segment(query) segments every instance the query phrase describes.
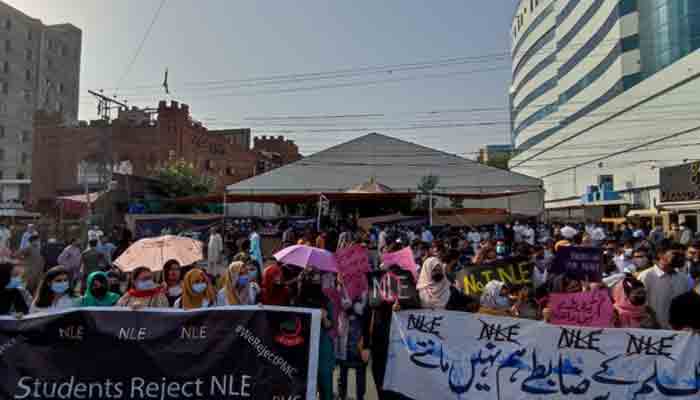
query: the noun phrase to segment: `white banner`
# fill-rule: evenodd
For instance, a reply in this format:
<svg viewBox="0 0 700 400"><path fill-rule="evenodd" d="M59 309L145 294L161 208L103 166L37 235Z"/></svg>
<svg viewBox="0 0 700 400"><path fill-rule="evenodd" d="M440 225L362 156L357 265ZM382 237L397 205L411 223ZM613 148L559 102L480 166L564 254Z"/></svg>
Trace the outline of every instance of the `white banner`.
<svg viewBox="0 0 700 400"><path fill-rule="evenodd" d="M538 321L496 317L458 312L409 311L394 313L384 389L401 393L413 399L477 399L482 400L553 399L571 398L593 400L700 399L700 336L682 332L629 329L601 329L557 326Z"/></svg>

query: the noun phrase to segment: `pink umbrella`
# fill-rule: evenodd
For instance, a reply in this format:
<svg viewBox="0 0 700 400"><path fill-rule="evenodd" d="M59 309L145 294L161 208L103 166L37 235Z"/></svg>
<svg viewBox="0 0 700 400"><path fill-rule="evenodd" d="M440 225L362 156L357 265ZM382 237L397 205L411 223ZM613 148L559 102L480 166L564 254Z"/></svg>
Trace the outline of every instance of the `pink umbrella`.
<svg viewBox="0 0 700 400"><path fill-rule="evenodd" d="M274 258L281 263L304 267L311 266L323 271L333 272L337 272L337 265L334 253L319 248L303 245L294 245L283 249L275 254Z"/></svg>
<svg viewBox="0 0 700 400"><path fill-rule="evenodd" d="M131 271L138 267L143 266L150 268L153 272L162 270L165 263L171 260L175 260L181 265L190 265L203 259L203 246L201 242L189 238L169 235L159 237L143 239L131 245L114 263L121 270L125 272Z"/></svg>

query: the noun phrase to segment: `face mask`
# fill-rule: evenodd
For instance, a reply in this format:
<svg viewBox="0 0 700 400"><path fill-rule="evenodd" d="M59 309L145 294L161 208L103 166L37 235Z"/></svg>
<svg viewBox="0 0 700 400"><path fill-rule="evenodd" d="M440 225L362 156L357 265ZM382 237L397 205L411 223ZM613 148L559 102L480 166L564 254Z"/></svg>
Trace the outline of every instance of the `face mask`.
<svg viewBox="0 0 700 400"><path fill-rule="evenodd" d="M501 245L497 245L496 248L496 253L499 255L503 255L505 252L505 246Z"/></svg>
<svg viewBox="0 0 700 400"><path fill-rule="evenodd" d="M257 270L253 270L248 272L248 279L252 281L257 279Z"/></svg>
<svg viewBox="0 0 700 400"><path fill-rule="evenodd" d="M204 292L205 291L207 287L207 283L202 283L204 282L200 283L196 283L192 285L192 290L196 293L200 294Z"/></svg>
<svg viewBox="0 0 700 400"><path fill-rule="evenodd" d="M168 288L168 295L172 297L179 296L182 294L182 290L181 286L177 285Z"/></svg>
<svg viewBox="0 0 700 400"><path fill-rule="evenodd" d="M56 294L63 294L67 291L69 287L69 283L67 282L55 282L51 284L51 290Z"/></svg>
<svg viewBox="0 0 700 400"><path fill-rule="evenodd" d="M249 276L240 276L238 279L238 285L240 286L244 286L248 285L249 281Z"/></svg>
<svg viewBox="0 0 700 400"><path fill-rule="evenodd" d="M547 258L551 258L553 257L553 253L549 250L545 250L544 253L544 257Z"/></svg>
<svg viewBox="0 0 700 400"><path fill-rule="evenodd" d="M432 274L432 280L436 283L440 283L444 278L444 274L440 272L437 272Z"/></svg>
<svg viewBox="0 0 700 400"><path fill-rule="evenodd" d="M98 288L92 288L91 292L95 297L100 298L104 297L107 293L107 288L106 286L102 286Z"/></svg>
<svg viewBox="0 0 700 400"><path fill-rule="evenodd" d="M624 250L624 254L627 258L628 257L632 256L633 253L633 249L626 249Z"/></svg>
<svg viewBox="0 0 700 400"><path fill-rule="evenodd" d="M8 283L5 288L8 289L17 289L22 287L23 286L23 282L21 278L22 277L12 277Z"/></svg>
<svg viewBox="0 0 700 400"><path fill-rule="evenodd" d="M145 291L146 290L150 290L154 288L155 288L155 284L153 280L139 280L138 282L137 280L135 286L137 290Z"/></svg>
<svg viewBox="0 0 700 400"><path fill-rule="evenodd" d="M353 304L353 310L356 315L362 315L364 311L364 308L361 303L357 302Z"/></svg>

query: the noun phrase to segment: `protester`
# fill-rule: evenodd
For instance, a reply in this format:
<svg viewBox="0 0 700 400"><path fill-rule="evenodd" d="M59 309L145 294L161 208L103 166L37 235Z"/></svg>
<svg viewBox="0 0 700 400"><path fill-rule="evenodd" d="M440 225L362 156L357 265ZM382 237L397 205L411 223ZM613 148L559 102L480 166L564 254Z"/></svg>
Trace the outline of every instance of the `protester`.
<svg viewBox="0 0 700 400"><path fill-rule="evenodd" d="M103 271L106 266L106 262L102 253L97 250L98 240L91 240L87 249L82 253L81 258L82 265L81 270L81 291L85 290L87 276L96 271Z"/></svg>
<svg viewBox="0 0 700 400"><path fill-rule="evenodd" d="M34 235L29 238L27 247L26 247L18 253L18 257L24 261L25 269L25 281L27 289L31 293L35 293L45 269L45 262L42 255L38 236Z"/></svg>
<svg viewBox="0 0 700 400"><path fill-rule="evenodd" d="M296 306L311 308L321 309L321 332L319 345L318 380L318 386L320 395L319 400L333 400L333 371L335 367L335 355L333 341L330 334L334 327L332 302L323 294L321 283L321 276L320 272L311 268L306 268L301 276L300 288L298 296L295 302Z"/></svg>
<svg viewBox="0 0 700 400"><path fill-rule="evenodd" d="M182 271L178 262L174 260L170 260L163 266L163 281L165 290L165 294L168 300L169 305L173 306L175 302L182 294L182 287L181 283L182 279Z"/></svg>
<svg viewBox="0 0 700 400"><path fill-rule="evenodd" d="M690 331L700 335L700 317L698 317L698 310L700 310L700 284L699 284L691 290L674 298L671 303L669 315L669 322L673 330Z"/></svg>
<svg viewBox="0 0 700 400"><path fill-rule="evenodd" d="M62 251L65 247L63 243L58 241L59 240L53 237L48 240L46 245L41 247L41 254L45 261L45 268L51 268L56 266L61 265L58 259Z"/></svg>
<svg viewBox="0 0 700 400"><path fill-rule="evenodd" d="M700 277L700 241L693 241L688 247L686 254L687 259L686 266L684 272L688 273L689 281L689 289L691 290L696 287L696 285L700 283L699 279Z"/></svg>
<svg viewBox="0 0 700 400"><path fill-rule="evenodd" d="M336 345L336 355L340 369L338 383L338 393L341 400L347 399L349 370L354 368L356 379L355 383L356 393L355 399L363 400L366 392L366 370L368 358L368 353L362 351L362 342L370 339L365 337L365 328L367 324L368 310L367 306L368 294L365 290L358 298L352 299L348 296L347 291L343 290L342 302L343 311L339 320L338 335Z"/></svg>
<svg viewBox="0 0 700 400"><path fill-rule="evenodd" d="M644 284L629 274L612 291L612 295L616 316L616 321L615 326L621 328L659 329L660 328L653 310L646 304L647 296Z"/></svg>
<svg viewBox="0 0 700 400"><path fill-rule="evenodd" d="M132 271L127 293L121 297L117 303L118 306L129 307L133 309L152 308L165 308L169 307L168 300L161 286L156 285L152 271L147 267L138 267Z"/></svg>
<svg viewBox="0 0 700 400"><path fill-rule="evenodd" d="M242 262L232 262L227 270L227 273L223 275L222 287L217 295L216 302L216 306L243 305L251 305L256 304L260 289L256 282L251 282L248 272L248 267Z"/></svg>
<svg viewBox="0 0 700 400"><path fill-rule="evenodd" d="M681 224L679 228L680 230L680 236L679 240L678 240L681 245L685 246L689 245L691 241L693 238L693 233L691 229L686 225L685 224Z"/></svg>
<svg viewBox="0 0 700 400"><path fill-rule="evenodd" d="M487 283L483 290L480 300L479 314L484 314L498 316L518 316L518 304L512 302L509 296L513 290L503 282L494 280Z"/></svg>
<svg viewBox="0 0 700 400"><path fill-rule="evenodd" d="M73 283L77 282L80 276L80 271L82 260L82 253L79 244L79 239L76 237L69 242L68 246L63 249L57 260L59 264L64 266L69 272Z"/></svg>
<svg viewBox="0 0 700 400"><path fill-rule="evenodd" d="M31 238L33 237L37 237L37 239L39 235L35 228L33 224L28 224L25 232L22 234L20 246L19 250L24 250L30 246L31 244Z"/></svg>
<svg viewBox="0 0 700 400"><path fill-rule="evenodd" d="M15 264L12 269L9 283L6 286L7 289L15 289L19 291L22 295L27 305L31 304L33 300L32 294L26 289L24 281L24 275L25 269L23 265L19 264Z"/></svg>
<svg viewBox="0 0 700 400"><path fill-rule="evenodd" d="M648 269L640 274L639 279L644 285L647 291L648 304L655 313L660 324L663 329L670 329L669 319L669 315L671 303L674 298L688 291L688 277L680 271L685 265L685 257L682 245L667 243L662 243L657 251L657 264L652 268Z"/></svg>
<svg viewBox="0 0 700 400"><path fill-rule="evenodd" d="M258 267L261 267L263 264L263 259L261 245L261 238L257 230L257 226L254 224L252 228L252 231L249 237L250 243L250 247L249 251L250 253L250 257L256 262Z"/></svg>
<svg viewBox="0 0 700 400"><path fill-rule="evenodd" d="M118 294L120 297L123 295L122 284L122 275L121 271L115 269L111 269L107 274L109 289L110 292Z"/></svg>
<svg viewBox="0 0 700 400"><path fill-rule="evenodd" d="M12 283L12 275L13 265L8 263L2 263L0 266L0 316L20 314L27 314L29 311L29 305L19 288L17 280Z"/></svg>
<svg viewBox="0 0 700 400"><path fill-rule="evenodd" d="M214 276L218 276L222 275L225 268L224 263L223 254L224 250L223 239L217 227L211 227L207 251L207 261L208 263L207 272Z"/></svg>
<svg viewBox="0 0 700 400"><path fill-rule="evenodd" d="M262 304L267 305L285 306L290 304L290 295L289 290L285 283L282 268L275 262L266 267L263 274L262 285Z"/></svg>
<svg viewBox="0 0 700 400"><path fill-rule="evenodd" d="M213 307L216 303L216 293L214 288L205 272L197 267L188 272L185 276L182 284L183 288L183 294L175 303L173 307L188 310L193 309Z"/></svg>
<svg viewBox="0 0 700 400"><path fill-rule="evenodd" d="M77 305L81 307L110 307L116 305L120 298L119 294L110 291L107 273L101 271L97 271L90 274L87 279L87 284L85 293L78 301Z"/></svg>
<svg viewBox="0 0 700 400"><path fill-rule="evenodd" d="M114 254L117 248L117 246L112 243L108 235L103 235L96 246L96 250L103 255L104 262L107 267L111 267L112 265Z"/></svg>
<svg viewBox="0 0 700 400"><path fill-rule="evenodd" d="M71 288L69 272L64 266L56 266L47 271L36 292L35 298L30 309L30 313L42 312L58 310L69 308L74 306L75 301L71 295Z"/></svg>
<svg viewBox="0 0 700 400"><path fill-rule="evenodd" d="M425 262L421 270L421 273L418 279L417 287L422 307L433 309L445 309L450 299L450 283L445 274L444 267L440 260L436 257L430 257Z"/></svg>

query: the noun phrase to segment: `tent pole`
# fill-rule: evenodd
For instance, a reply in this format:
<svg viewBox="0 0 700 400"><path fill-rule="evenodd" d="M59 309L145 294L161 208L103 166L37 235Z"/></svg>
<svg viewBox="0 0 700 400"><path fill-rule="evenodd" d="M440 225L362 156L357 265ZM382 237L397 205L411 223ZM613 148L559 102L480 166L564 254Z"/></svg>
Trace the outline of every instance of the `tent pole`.
<svg viewBox="0 0 700 400"><path fill-rule="evenodd" d="M434 191L430 190L429 195L429 226L432 227L433 225L433 192Z"/></svg>

